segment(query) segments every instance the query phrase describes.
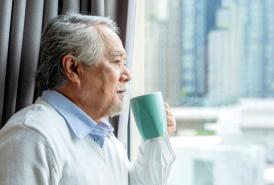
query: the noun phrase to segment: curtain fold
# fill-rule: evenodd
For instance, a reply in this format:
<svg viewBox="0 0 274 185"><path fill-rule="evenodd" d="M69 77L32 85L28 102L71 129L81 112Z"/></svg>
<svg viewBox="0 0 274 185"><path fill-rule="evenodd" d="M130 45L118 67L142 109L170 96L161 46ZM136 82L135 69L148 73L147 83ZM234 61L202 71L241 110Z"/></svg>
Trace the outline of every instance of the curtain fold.
<svg viewBox="0 0 274 185"><path fill-rule="evenodd" d="M39 55L40 39L42 30L43 10L44 4L44 0L27 0L26 9L24 29L23 40L22 52L21 57L21 62L19 76L18 92L17 97L16 111L32 103L34 94L35 82L35 74L37 67Z"/></svg>
<svg viewBox="0 0 274 185"><path fill-rule="evenodd" d="M120 37L124 45L125 45L126 36L126 32L128 13L128 1L126 0L117 0L115 10L115 17L114 19L117 23L120 28Z"/></svg>
<svg viewBox="0 0 274 185"><path fill-rule="evenodd" d="M80 3L80 13L87 15L91 14L91 1L89 0L81 0Z"/></svg>
<svg viewBox="0 0 274 185"><path fill-rule="evenodd" d="M104 0L92 0L91 3L91 14L93 15L104 16L105 14Z"/></svg>
<svg viewBox="0 0 274 185"><path fill-rule="evenodd" d="M56 16L57 16L58 12L58 0L45 0L44 3L44 8L43 23L43 27L44 29L50 19Z"/></svg>
<svg viewBox="0 0 274 185"><path fill-rule="evenodd" d="M115 20L116 18L117 2L117 0L105 0L105 16L109 17L110 18Z"/></svg>
<svg viewBox="0 0 274 185"><path fill-rule="evenodd" d="M77 13L79 13L80 9L80 0L63 0L63 8L62 6L63 12L68 12L66 11Z"/></svg>
<svg viewBox="0 0 274 185"><path fill-rule="evenodd" d="M14 113L16 109L16 105L18 85L20 67L21 59L21 55L23 39L23 35L25 16L26 0L14 0L13 3L11 25L8 56L6 76L5 94L4 109L3 120L7 120L9 116L13 114Z"/></svg>
<svg viewBox="0 0 274 185"><path fill-rule="evenodd" d="M2 121L4 99L5 82L6 76L6 70L8 55L9 39L10 25L12 9L12 1L8 0L1 0L0 3L0 50L0 110L0 121Z"/></svg>
<svg viewBox="0 0 274 185"><path fill-rule="evenodd" d="M115 20L120 28L120 35L121 39L125 44L125 39L127 16L127 12L128 0L0 0L0 126L2 127L12 114L13 114L18 110L32 103L37 97L37 91L35 88L35 72L38 66L40 42L42 32L49 20L59 14L63 14L68 11L91 15L107 16ZM117 132L119 118L117 117L110 121L112 121Z"/></svg>

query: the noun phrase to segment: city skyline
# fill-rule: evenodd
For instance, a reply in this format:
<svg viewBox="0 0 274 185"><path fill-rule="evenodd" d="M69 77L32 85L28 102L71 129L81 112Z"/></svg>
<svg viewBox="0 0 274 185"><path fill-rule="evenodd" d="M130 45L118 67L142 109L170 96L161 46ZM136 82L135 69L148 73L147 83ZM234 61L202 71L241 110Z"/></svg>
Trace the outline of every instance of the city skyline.
<svg viewBox="0 0 274 185"><path fill-rule="evenodd" d="M242 97L274 97L274 91L274 14L271 7L274 7L274 2L270 0L262 1L250 0L252 1L242 0L209 0L200 2L196 0L165 0L162 5L150 7L154 2L145 3L145 60L146 64L145 71L145 91L162 91L166 99L174 106L186 105L187 106L217 106L235 103ZM164 6L167 10L162 10ZM161 11L156 10L161 7ZM160 13L165 12L164 16Z"/></svg>

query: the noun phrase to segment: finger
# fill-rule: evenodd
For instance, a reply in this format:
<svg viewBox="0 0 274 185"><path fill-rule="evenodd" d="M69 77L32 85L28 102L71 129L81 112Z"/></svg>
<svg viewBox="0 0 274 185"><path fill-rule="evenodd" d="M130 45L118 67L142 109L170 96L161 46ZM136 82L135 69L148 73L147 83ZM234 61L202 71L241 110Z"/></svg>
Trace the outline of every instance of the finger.
<svg viewBox="0 0 274 185"><path fill-rule="evenodd" d="M174 117L168 117L167 120L167 125L170 126L176 125L176 121Z"/></svg>
<svg viewBox="0 0 274 185"><path fill-rule="evenodd" d="M170 136L173 135L173 134L176 130L176 126L168 126L167 129Z"/></svg>
<svg viewBox="0 0 274 185"><path fill-rule="evenodd" d="M174 116L172 114L168 114L166 115L167 121L167 123L172 122L176 122Z"/></svg>
<svg viewBox="0 0 274 185"><path fill-rule="evenodd" d="M173 113L172 113L171 109L166 109L166 115L169 116L173 117Z"/></svg>
<svg viewBox="0 0 274 185"><path fill-rule="evenodd" d="M170 110L166 110L166 115L168 116L172 116L172 112Z"/></svg>
<svg viewBox="0 0 274 185"><path fill-rule="evenodd" d="M176 131L176 127L168 127L167 129L170 135L174 135L172 134Z"/></svg>

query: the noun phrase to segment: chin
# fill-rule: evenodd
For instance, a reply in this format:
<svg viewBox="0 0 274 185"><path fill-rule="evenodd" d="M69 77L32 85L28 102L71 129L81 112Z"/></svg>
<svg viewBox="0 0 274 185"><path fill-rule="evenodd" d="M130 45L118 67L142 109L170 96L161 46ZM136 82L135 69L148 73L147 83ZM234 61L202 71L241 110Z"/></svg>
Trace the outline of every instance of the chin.
<svg viewBox="0 0 274 185"><path fill-rule="evenodd" d="M122 102L118 102L120 103L116 102L118 103L112 104L112 106L110 106L109 112L109 116L111 116L112 117L120 114L122 110L123 104Z"/></svg>

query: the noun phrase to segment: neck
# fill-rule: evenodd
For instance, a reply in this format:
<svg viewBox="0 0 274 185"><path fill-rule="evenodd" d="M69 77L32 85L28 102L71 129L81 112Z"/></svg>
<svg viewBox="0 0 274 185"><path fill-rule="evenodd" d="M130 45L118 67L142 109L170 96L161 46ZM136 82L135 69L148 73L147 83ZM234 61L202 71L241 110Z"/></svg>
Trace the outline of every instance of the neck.
<svg viewBox="0 0 274 185"><path fill-rule="evenodd" d="M57 91L63 95L71 101L78 107L83 111L91 118L97 123L99 123L101 119L107 115L103 113L103 111L97 108L95 108L99 106L93 105L91 105L87 106L86 101L82 101L81 97L79 97L79 93L74 93L75 91L70 88L69 89L66 87L59 87L55 89Z"/></svg>

